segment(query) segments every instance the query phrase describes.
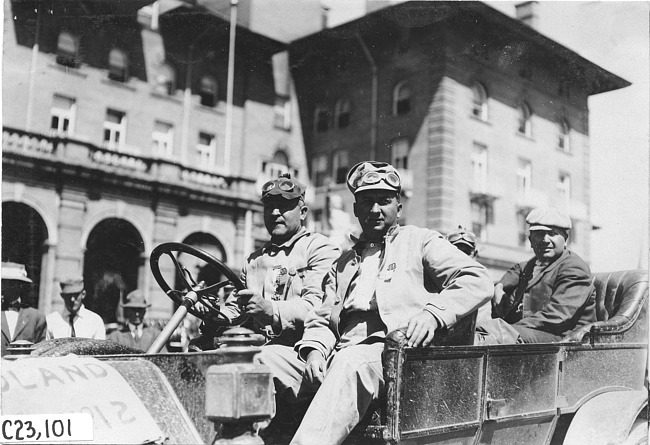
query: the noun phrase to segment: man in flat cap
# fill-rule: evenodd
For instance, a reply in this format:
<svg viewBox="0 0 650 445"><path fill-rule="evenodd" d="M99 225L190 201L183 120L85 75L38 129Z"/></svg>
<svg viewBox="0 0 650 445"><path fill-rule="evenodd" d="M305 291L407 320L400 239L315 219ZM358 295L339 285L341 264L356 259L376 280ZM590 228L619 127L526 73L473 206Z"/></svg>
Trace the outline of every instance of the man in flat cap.
<svg viewBox="0 0 650 445"><path fill-rule="evenodd" d="M285 173L278 178L267 182L261 187L265 226L271 237L269 241L253 252L247 259L240 278L247 288L230 294L222 311L233 322L241 321L242 314L252 322L253 329L266 336L268 342L264 349L276 349L281 353L292 353L292 348L301 337L306 314L315 307L320 306L322 298L321 286L323 279L338 256L338 249L330 243L326 237L320 234L312 233L303 226L308 210L305 204L305 186ZM207 334L209 323L204 323L201 328Z"/></svg>
<svg viewBox="0 0 650 445"><path fill-rule="evenodd" d="M483 344L506 343L536 343L561 341L562 337L575 328L596 321L595 304L595 292L589 267L578 255L567 249L567 241L572 224L568 216L554 208L536 208L529 213L526 220L529 226L529 239L535 256L528 261L517 264L507 272L495 286L493 301L493 315L498 318L480 324L477 328L477 342Z"/></svg>
<svg viewBox="0 0 650 445"><path fill-rule="evenodd" d="M101 317L83 306L83 301L86 295L83 277L76 275L61 278L60 283L61 292L60 294L64 301L65 305L62 312L53 312L47 316L47 323L48 327L47 334L48 339L72 337L78 337L96 339L106 339L104 322Z"/></svg>
<svg viewBox="0 0 650 445"><path fill-rule="evenodd" d="M383 369L381 360L386 334L399 328L404 329L409 346L429 345L439 329L447 328L488 300L492 294L493 284L485 268L453 246L438 232L413 226L399 226L398 221L403 208L400 199L401 179L396 169L388 163L367 161L357 164L348 172L347 183L355 198L354 211L363 232L350 251L344 252L325 279L323 305L308 315L302 340L295 346L298 354L265 361L275 378L277 393L304 391L303 382L320 385L291 443L296 444L339 444L366 413L371 402L379 398L384 389Z"/></svg>
<svg viewBox="0 0 650 445"><path fill-rule="evenodd" d="M1 262L1 284L2 290L1 299L2 303L1 314L1 356L5 355L7 346L11 343L20 340L25 340L35 344L46 339L46 319L42 313L26 304L21 298L26 286L30 285L32 281L28 276L24 265L10 262Z"/></svg>
<svg viewBox="0 0 650 445"><path fill-rule="evenodd" d="M126 295L124 301L120 301L120 307L122 307L125 321L120 329L114 331L108 334L107 339L124 345L139 349L146 352L161 332L160 330L154 327L145 326L144 319L147 309L151 304L147 302L142 291L136 289ZM160 352L167 352L166 346Z"/></svg>

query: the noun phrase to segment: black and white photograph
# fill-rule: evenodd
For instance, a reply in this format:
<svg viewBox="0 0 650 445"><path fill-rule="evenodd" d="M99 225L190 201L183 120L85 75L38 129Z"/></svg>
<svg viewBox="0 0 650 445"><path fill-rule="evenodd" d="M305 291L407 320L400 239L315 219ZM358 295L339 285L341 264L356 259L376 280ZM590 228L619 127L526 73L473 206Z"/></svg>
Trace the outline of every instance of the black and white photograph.
<svg viewBox="0 0 650 445"><path fill-rule="evenodd" d="M3 1L2 96L0 443L212 445L646 445L649 427L648 287L650 163L650 1L226 0L7 0Z"/></svg>

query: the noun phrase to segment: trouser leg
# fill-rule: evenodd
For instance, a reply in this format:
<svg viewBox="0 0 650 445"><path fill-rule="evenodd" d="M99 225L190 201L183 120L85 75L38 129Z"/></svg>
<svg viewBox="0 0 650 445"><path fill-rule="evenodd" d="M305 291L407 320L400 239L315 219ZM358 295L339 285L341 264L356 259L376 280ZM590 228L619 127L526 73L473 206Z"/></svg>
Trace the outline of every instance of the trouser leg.
<svg viewBox="0 0 650 445"><path fill-rule="evenodd" d="M371 402L378 398L384 386L383 371L381 359L384 346L382 343L352 345L337 352L329 361L324 381L311 403L291 443L293 445L340 445L365 414Z"/></svg>
<svg viewBox="0 0 650 445"><path fill-rule="evenodd" d="M554 334L535 329L519 326L515 324L513 327L520 335L521 342L526 343L549 343L561 341L562 337Z"/></svg>
<svg viewBox="0 0 650 445"><path fill-rule="evenodd" d="M304 362L298 358L296 351L292 347L281 345L266 345L261 348L261 352L255 356L254 362L269 367L273 378L277 397L285 398L288 401L296 401L303 381Z"/></svg>

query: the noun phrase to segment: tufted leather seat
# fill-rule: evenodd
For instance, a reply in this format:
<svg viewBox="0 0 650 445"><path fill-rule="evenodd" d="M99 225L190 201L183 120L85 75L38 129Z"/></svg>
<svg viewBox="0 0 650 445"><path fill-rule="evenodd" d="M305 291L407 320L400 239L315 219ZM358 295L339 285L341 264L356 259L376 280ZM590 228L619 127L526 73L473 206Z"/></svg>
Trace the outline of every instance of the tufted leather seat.
<svg viewBox="0 0 650 445"><path fill-rule="evenodd" d="M593 336L600 334L622 334L631 328L643 310L648 297L648 270L629 270L594 274L593 282L596 289L596 309L597 321L575 329L564 337L563 341L581 342L588 332Z"/></svg>

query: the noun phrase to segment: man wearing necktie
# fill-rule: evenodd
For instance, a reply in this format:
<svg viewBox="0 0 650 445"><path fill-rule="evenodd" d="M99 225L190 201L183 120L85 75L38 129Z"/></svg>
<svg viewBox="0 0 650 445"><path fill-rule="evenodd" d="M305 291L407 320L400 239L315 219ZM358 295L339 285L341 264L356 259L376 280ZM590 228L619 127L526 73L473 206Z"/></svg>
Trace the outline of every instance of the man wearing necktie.
<svg viewBox="0 0 650 445"><path fill-rule="evenodd" d="M536 208L529 213L525 221L529 224L529 239L535 256L528 261L517 264L509 270L495 286L493 301L493 319L478 323L476 339L477 344L540 343L560 341L564 336L575 328L596 321L595 304L595 291L589 266L575 253L567 249L567 242L572 224L569 216L553 208Z"/></svg>
<svg viewBox="0 0 650 445"><path fill-rule="evenodd" d="M1 324L2 335L1 346L1 355L5 355L7 346L11 343L18 340L25 340L35 344L46 339L46 319L42 313L21 301L21 296L25 287L33 282L27 277L27 273L24 265L15 263L3 262L1 266L2 284L2 301Z"/></svg>
<svg viewBox="0 0 650 445"><path fill-rule="evenodd" d="M123 301L120 301L120 307L122 307L125 321L121 329L112 332L108 334L107 339L121 344L139 349L146 352L161 332L160 330L154 327L145 326L144 322L144 318L147 308L151 306L146 300L142 291L136 289L128 294ZM160 352L167 352L166 346Z"/></svg>
<svg viewBox="0 0 650 445"><path fill-rule="evenodd" d="M84 288L84 282L82 276L70 276L60 280L61 293L60 294L65 304L63 312L53 312L47 316L47 339L73 337L77 337L97 339L106 339L104 323L101 317L93 312L85 308L83 302L86 296L86 292Z"/></svg>

